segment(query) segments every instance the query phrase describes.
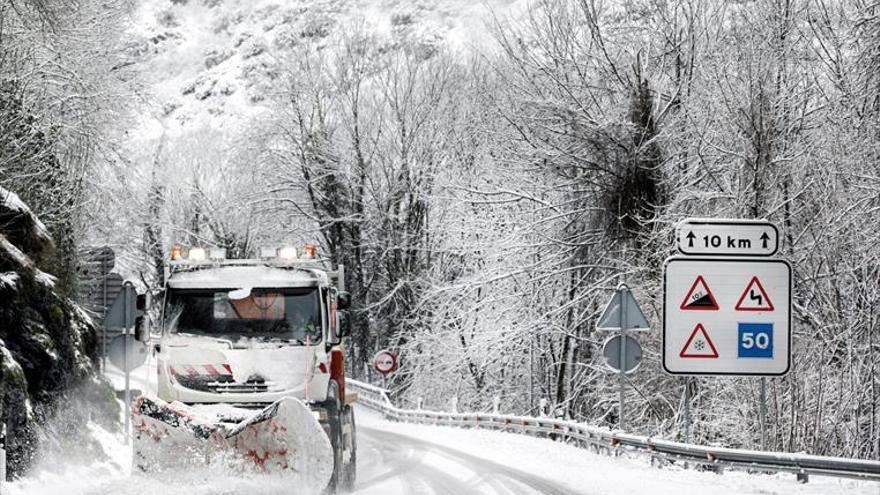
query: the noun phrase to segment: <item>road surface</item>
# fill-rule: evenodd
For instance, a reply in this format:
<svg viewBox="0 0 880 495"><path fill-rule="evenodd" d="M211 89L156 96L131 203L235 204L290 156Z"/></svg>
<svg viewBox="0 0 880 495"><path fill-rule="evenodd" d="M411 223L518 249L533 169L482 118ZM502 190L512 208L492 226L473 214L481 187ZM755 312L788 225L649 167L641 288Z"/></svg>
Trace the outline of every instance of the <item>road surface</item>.
<svg viewBox="0 0 880 495"><path fill-rule="evenodd" d="M576 492L545 477L538 476L466 453L460 450L377 427L360 426L358 430L359 452L359 477L356 487L356 493L459 494L537 494L558 495L589 492ZM363 419L367 413L361 409L359 416Z"/></svg>

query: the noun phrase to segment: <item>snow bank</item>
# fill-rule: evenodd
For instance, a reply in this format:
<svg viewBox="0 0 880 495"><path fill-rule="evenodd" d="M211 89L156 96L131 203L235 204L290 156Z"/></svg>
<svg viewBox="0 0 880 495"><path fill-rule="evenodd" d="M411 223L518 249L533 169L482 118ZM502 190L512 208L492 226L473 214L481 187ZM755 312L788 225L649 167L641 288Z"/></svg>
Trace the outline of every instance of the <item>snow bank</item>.
<svg viewBox="0 0 880 495"><path fill-rule="evenodd" d="M140 474L131 475L131 447L124 444L122 435L111 433L94 424L86 426L109 454L110 460L97 462L72 462L66 465L46 466L38 469L30 476L13 482L4 487L4 495L141 495L146 494L169 495L234 495L243 494L264 495L291 494L290 480L283 477L275 477L229 471L218 466L206 466L200 469L191 469L173 473L173 476L151 476ZM293 493L309 493L297 491Z"/></svg>

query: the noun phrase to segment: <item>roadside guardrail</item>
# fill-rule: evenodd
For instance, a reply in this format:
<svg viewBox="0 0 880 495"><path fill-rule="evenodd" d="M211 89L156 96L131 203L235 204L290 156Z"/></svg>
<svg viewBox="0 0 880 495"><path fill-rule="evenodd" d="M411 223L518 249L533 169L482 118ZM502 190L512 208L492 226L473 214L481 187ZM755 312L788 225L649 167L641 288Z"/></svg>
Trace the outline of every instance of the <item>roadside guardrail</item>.
<svg viewBox="0 0 880 495"><path fill-rule="evenodd" d="M404 409L396 407L390 399L386 389L348 378L345 386L358 393L358 403L383 414L385 419L422 424L476 428L542 436L564 441L596 452L612 455L631 453L647 455L660 466L677 461L684 461L721 474L727 469L769 473L779 472L795 474L799 482L806 483L811 475L831 476L880 481L880 462L865 460L794 453L750 450L689 444L627 433L554 418L482 413L445 412L417 409Z"/></svg>

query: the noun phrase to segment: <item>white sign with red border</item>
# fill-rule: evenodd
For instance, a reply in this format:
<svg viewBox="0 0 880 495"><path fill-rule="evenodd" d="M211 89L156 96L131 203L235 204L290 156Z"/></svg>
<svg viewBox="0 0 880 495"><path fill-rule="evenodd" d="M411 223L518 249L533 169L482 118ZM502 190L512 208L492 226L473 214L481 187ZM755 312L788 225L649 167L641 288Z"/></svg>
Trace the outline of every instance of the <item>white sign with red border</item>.
<svg viewBox="0 0 880 495"><path fill-rule="evenodd" d="M387 349L383 349L376 353L373 358L373 369L384 376L386 376L396 370L398 366L398 360L396 354Z"/></svg>
<svg viewBox="0 0 880 495"><path fill-rule="evenodd" d="M671 374L712 375L778 376L788 373L791 357L791 267L786 261L777 259L688 257L669 258L664 265L663 353L663 368Z"/></svg>

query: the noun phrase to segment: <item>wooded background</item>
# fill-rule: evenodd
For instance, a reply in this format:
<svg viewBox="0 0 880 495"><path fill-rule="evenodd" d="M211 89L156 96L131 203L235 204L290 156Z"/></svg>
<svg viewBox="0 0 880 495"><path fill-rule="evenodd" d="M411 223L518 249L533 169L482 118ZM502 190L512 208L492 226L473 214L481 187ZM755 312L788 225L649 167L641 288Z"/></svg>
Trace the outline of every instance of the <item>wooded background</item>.
<svg viewBox="0 0 880 495"><path fill-rule="evenodd" d="M661 262L672 253L674 223L689 216L769 219L781 228L781 255L794 265L794 354L789 375L768 380L768 449L877 459L880 455L877 365L880 309L880 4L866 0L634 0L630 1L566 0L534 2L523 15L486 17L490 42L452 47L440 38L417 36L417 18L392 15L390 32L379 32L356 20L304 24L291 44L262 47L266 63L248 94L264 111L241 127L198 127L133 142L137 121L147 114L172 120L175 110L147 88L140 65L164 46L165 40L140 40L127 33L132 3L89 0L74 2L0 1L0 184L19 194L46 223L59 249L53 270L69 295L77 296L79 253L94 245L110 245L119 252L120 266L147 286L161 286L161 264L172 242L225 247L231 255L252 255L263 245L316 242L334 264L345 264L354 306L350 366L357 377L376 349L398 349L403 366L390 382L402 402L424 397L426 407L446 409L454 396L462 410L489 410L496 394L505 412L534 414L541 397L560 415L600 425L616 425L616 377L605 370L594 319L621 280L633 288L656 330L640 336L646 360L629 381L630 429L641 433L681 439L685 381L660 369ZM747 378L691 378L694 441L755 448L760 442L758 380ZM158 23L172 34L182 1L170 2ZM227 90L199 89L181 93L208 103Z"/></svg>

